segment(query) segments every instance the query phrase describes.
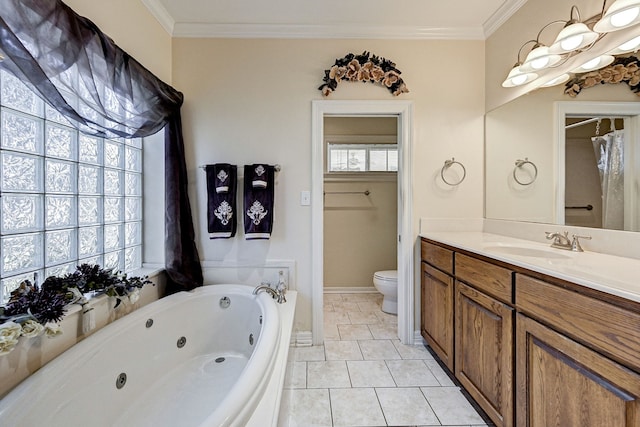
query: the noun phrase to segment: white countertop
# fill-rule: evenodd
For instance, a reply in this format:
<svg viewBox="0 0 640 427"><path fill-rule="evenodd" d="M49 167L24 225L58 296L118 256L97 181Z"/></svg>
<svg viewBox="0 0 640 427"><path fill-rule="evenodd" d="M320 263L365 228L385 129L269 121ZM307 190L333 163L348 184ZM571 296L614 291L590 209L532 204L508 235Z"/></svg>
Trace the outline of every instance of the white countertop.
<svg viewBox="0 0 640 427"><path fill-rule="evenodd" d="M524 268L638 302L640 302L640 260L587 251L577 252L553 248L548 244L482 232L423 232L419 236Z"/></svg>

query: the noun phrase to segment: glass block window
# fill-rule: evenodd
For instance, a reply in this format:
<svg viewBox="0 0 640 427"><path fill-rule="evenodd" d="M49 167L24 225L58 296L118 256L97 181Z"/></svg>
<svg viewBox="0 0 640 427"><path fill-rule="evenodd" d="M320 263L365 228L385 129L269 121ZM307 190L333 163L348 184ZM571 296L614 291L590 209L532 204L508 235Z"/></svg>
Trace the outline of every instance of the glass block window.
<svg viewBox="0 0 640 427"><path fill-rule="evenodd" d="M0 69L0 305L7 302L11 292L25 279L42 281L45 277L70 273L80 263L92 263L122 271L129 271L142 267L142 145L140 140L106 139L85 135L72 128L62 116L46 104L17 79Z"/></svg>
<svg viewBox="0 0 640 427"><path fill-rule="evenodd" d="M397 172L398 168L398 150L396 144L333 144L329 143L327 148L328 166L328 172Z"/></svg>

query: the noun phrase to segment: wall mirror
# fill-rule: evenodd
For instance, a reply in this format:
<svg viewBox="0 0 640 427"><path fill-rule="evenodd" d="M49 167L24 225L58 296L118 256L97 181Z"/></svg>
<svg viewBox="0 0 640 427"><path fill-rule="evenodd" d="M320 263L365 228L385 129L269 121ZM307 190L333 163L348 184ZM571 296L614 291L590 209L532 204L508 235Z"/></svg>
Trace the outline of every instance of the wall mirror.
<svg viewBox="0 0 640 427"><path fill-rule="evenodd" d="M584 90L574 99L564 94L562 86L537 89L487 113L485 119L485 218L640 231L640 98L629 90L627 84L606 84ZM612 131L611 118L616 134L622 135L622 142L610 143L622 145L617 181L598 168L604 165L603 157L614 157L611 151L607 152L604 141ZM615 180L617 189L611 187Z"/></svg>

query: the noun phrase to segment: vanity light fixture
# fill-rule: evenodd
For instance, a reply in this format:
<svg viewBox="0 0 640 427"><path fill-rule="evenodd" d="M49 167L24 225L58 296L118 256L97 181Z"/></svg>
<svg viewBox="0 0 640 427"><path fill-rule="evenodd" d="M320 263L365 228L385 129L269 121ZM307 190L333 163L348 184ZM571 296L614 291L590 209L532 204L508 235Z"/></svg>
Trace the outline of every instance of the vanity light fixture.
<svg viewBox="0 0 640 427"><path fill-rule="evenodd" d="M574 5L571 9L570 15L571 15L565 26L560 32L553 43L550 48L550 53L563 54L573 52L584 48L593 44L599 37L598 33L589 29L589 28L585 23L581 22L578 8ZM574 10L578 18L574 20Z"/></svg>
<svg viewBox="0 0 640 427"><path fill-rule="evenodd" d="M640 0L616 0L609 8L598 22L594 26L594 31L601 33L617 31L634 25L640 23Z"/></svg>
<svg viewBox="0 0 640 427"><path fill-rule="evenodd" d="M584 63L580 66L572 71L574 73L583 73L599 69L604 67L612 63L615 58L611 55L603 55L593 58Z"/></svg>
<svg viewBox="0 0 640 427"><path fill-rule="evenodd" d="M555 20L541 28L535 40L530 40L521 46L518 52L518 60L502 84L503 87L514 87L523 85L542 77L548 80L543 86L551 86L569 80L563 75L558 78L558 74L564 72L582 61L582 65L570 71L570 73L583 73L599 69L608 65L616 59L612 56L640 50L640 36L636 28L640 28L640 0L614 0L613 4L606 10L607 0L603 0L601 13L581 21L579 9L576 5L571 6L569 21ZM634 26L630 33L631 39L615 48L607 46L608 52L601 48L589 58L588 52L609 32L620 30ZM564 26L550 46L546 46L540 42L540 37L543 31L550 26L561 22ZM523 48L532 42L534 45L524 61L520 60ZM564 63L568 65L561 71L553 73L547 70L553 68L562 67ZM608 54L593 58L593 56L606 52ZM613 40L625 40L619 36ZM602 43L614 44L610 41Z"/></svg>
<svg viewBox="0 0 640 427"><path fill-rule="evenodd" d="M637 36L632 39L620 45L616 48L609 52L609 54L614 55L622 54L637 51L640 47L640 36Z"/></svg>
<svg viewBox="0 0 640 427"><path fill-rule="evenodd" d="M542 85L540 86L543 87L549 87L558 85L564 83L569 80L570 76L570 74L566 73L550 80Z"/></svg>

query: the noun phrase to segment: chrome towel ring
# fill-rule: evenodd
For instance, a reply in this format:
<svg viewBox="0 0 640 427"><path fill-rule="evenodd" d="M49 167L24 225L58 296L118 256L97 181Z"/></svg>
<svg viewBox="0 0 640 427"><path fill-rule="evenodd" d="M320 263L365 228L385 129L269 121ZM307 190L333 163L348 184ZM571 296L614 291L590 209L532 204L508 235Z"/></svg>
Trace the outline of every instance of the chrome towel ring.
<svg viewBox="0 0 640 427"><path fill-rule="evenodd" d="M526 156L524 160L520 159L516 160L515 165L516 166L513 171L513 177L516 182L521 185L526 186L531 185L537 179L538 171L537 166L533 162L529 161ZM527 164L530 164L534 171L533 177L528 181L521 181L517 176L517 170Z"/></svg>
<svg viewBox="0 0 640 427"><path fill-rule="evenodd" d="M444 165L441 170L440 174L443 181L448 185L452 186L456 186L463 182L466 176L466 169L463 164L457 161L452 156L452 160L445 160ZM448 181L447 180L444 175L446 170L454 165L456 164L460 166L462 170L462 176L456 183Z"/></svg>

